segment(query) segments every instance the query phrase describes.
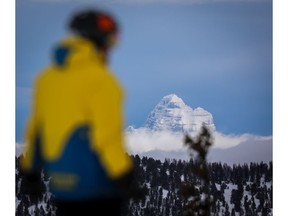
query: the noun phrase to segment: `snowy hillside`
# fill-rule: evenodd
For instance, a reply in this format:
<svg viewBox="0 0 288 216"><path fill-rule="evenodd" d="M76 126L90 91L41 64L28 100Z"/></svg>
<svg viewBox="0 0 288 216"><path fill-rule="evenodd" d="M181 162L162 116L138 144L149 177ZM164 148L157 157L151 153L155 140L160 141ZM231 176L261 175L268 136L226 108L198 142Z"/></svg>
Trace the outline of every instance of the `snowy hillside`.
<svg viewBox="0 0 288 216"><path fill-rule="evenodd" d="M272 216L273 191L272 180L272 162L267 163L254 163L230 166L226 164L218 163L209 163L208 168L212 179L209 189L209 194L213 196L215 203L211 207L211 215L219 216L230 215ZM200 180L197 176L192 174L191 168L196 166L195 162L191 161L173 160L166 160L162 162L148 157L141 157L138 155L131 156L134 161L135 167L135 181L146 188L146 196L139 200L131 200L123 206L122 216L176 216L184 210L185 201L179 192L182 184L194 182L197 189L197 193L202 194L204 193ZM45 193L41 196L33 199L26 195L21 194L22 189L26 187L21 174L18 170L19 158L16 158L16 181L17 185L16 190L16 216L40 216L44 215L55 216L55 207L51 201L49 193Z"/></svg>
<svg viewBox="0 0 288 216"><path fill-rule="evenodd" d="M250 139L250 140L242 142L238 145L233 147L224 149L220 148L211 148L207 159L210 162L219 162L226 163L232 166L235 164L242 164L254 162L258 162L258 163L262 162L267 163L272 160L272 139L262 140L254 140ZM182 148L177 150L162 150L156 149L144 152L140 154L142 156L151 157L158 160L165 161L165 159L189 160L189 155L186 149Z"/></svg>

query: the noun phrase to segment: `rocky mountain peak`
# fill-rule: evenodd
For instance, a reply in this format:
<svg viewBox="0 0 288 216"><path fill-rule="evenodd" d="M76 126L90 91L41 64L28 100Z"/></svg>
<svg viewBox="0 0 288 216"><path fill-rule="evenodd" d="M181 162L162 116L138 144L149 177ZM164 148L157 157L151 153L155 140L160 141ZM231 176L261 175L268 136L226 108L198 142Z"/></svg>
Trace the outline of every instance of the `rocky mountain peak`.
<svg viewBox="0 0 288 216"><path fill-rule="evenodd" d="M170 94L163 97L160 101L151 112L148 117L144 124L144 127L151 130L158 131L166 130L176 132L190 131L188 132L198 131L203 125L207 126L211 130L215 130L215 127L212 114L200 107L199 107L194 110L189 106L185 104L183 100L175 94Z"/></svg>

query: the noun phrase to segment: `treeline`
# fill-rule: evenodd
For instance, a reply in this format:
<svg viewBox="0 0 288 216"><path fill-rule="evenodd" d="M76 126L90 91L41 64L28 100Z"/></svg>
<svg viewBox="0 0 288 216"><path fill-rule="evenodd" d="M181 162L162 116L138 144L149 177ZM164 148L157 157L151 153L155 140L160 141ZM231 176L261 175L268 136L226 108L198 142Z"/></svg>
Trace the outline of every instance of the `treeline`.
<svg viewBox="0 0 288 216"><path fill-rule="evenodd" d="M211 207L211 215L272 215L272 189L272 162L268 163L253 163L241 165L233 165L232 167L226 164L218 163L207 163L211 181L209 189L209 195L213 196L214 203ZM132 216L147 216L151 215L175 216L180 214L183 210L185 203L179 192L180 187L184 183L195 182L198 194L204 194L204 188L201 187L201 179L191 173L191 168L197 166L193 160L187 161L166 159L164 162L150 158L145 157L141 158L137 155L133 157L135 163L138 175L138 182L147 186L149 193L147 197L139 202L131 202L126 209L127 215Z"/></svg>
<svg viewBox="0 0 288 216"><path fill-rule="evenodd" d="M268 163L254 163L230 166L226 164L218 163L208 163L208 168L210 176L209 195L213 197L214 202L210 209L210 215L249 215L253 216L258 215L272 215L273 192L272 181L272 162ZM179 192L182 185L190 182L194 182L196 191L199 195L205 194L201 184L201 179L192 173L190 169L198 165L193 160L187 161L170 159L166 159L164 162L146 157L140 157L137 155L132 155L135 164L136 180L139 184L147 188L148 194L140 200L131 200L123 206L123 216L176 216L181 214L186 205L185 200ZM22 216L35 215L54 215L55 209L50 199L51 195L48 191L40 197L32 198L21 194L21 188L25 187L25 182L22 177L20 172L18 172L18 164L19 158L16 158L16 215ZM43 182L46 186L49 179L43 175Z"/></svg>

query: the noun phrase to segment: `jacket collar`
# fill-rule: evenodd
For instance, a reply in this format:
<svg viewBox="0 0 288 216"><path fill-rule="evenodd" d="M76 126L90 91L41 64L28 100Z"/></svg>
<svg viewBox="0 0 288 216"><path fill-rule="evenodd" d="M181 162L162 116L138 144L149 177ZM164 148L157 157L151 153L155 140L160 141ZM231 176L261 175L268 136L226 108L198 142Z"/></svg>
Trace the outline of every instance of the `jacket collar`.
<svg viewBox="0 0 288 216"><path fill-rule="evenodd" d="M70 65L79 64L89 61L92 61L103 64L105 61L104 55L103 55L99 52L94 44L90 41L86 39L78 37L69 37L64 39L58 44L54 50L53 55L53 61L56 65L61 66L66 66Z"/></svg>

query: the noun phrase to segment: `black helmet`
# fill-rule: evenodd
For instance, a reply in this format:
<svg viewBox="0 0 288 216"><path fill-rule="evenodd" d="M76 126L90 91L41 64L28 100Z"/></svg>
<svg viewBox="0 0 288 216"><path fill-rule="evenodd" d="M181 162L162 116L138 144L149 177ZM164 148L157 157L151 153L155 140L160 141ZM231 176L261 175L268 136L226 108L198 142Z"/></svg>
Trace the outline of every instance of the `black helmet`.
<svg viewBox="0 0 288 216"><path fill-rule="evenodd" d="M69 24L69 27L72 31L81 36L87 38L91 40L95 43L98 48L106 50L108 48L115 42L115 38L118 32L118 25L113 17L105 12L92 10L83 11L73 16Z"/></svg>

